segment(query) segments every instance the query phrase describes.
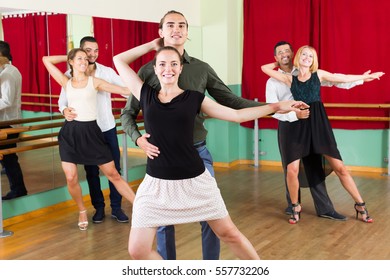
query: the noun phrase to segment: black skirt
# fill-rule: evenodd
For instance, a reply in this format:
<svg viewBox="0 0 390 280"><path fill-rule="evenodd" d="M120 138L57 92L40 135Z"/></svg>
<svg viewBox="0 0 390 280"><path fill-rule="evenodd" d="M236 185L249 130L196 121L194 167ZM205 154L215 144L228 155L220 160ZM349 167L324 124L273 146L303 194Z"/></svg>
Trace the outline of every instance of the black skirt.
<svg viewBox="0 0 390 280"><path fill-rule="evenodd" d="M307 119L303 119L293 122L285 122L279 121L278 132L278 141L281 154L282 163L285 170L288 164L298 159L302 159L300 171L300 186L305 185L301 179L303 174L302 164L305 166L306 172L305 176L307 177L308 181L317 184L323 181L327 175L331 173L332 169L327 165L322 155L327 155L337 159L342 160L329 120L322 102L314 102L310 104L310 117Z"/></svg>
<svg viewBox="0 0 390 280"><path fill-rule="evenodd" d="M59 150L61 161L75 163L75 164L92 165L99 165L107 163L113 160L111 152L108 145L105 140L103 134L96 121L89 121L85 122L75 121L65 121L64 124L60 130L58 138L59 144Z"/></svg>

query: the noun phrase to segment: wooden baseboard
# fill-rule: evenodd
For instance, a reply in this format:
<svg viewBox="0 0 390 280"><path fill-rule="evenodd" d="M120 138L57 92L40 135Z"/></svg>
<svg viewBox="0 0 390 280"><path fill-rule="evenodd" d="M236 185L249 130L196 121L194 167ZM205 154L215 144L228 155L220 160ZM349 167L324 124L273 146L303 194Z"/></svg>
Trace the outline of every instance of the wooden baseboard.
<svg viewBox="0 0 390 280"><path fill-rule="evenodd" d="M355 172L371 172L385 174L389 171L385 168L361 166L346 166L348 171ZM253 165L255 164L254 160L238 160L227 163L221 162L214 162L214 167L229 168L238 165L242 164ZM258 162L259 167L260 166L278 167L282 167L282 165L280 161L268 161L262 160Z"/></svg>

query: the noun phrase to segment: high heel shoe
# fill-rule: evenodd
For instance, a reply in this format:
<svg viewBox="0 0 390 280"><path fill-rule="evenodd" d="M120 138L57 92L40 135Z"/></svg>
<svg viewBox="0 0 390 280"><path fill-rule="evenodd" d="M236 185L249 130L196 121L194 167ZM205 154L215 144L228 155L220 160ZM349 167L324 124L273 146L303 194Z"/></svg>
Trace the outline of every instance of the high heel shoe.
<svg viewBox="0 0 390 280"><path fill-rule="evenodd" d="M88 226L88 221L86 221L80 222L79 220L78 225L79 229L82 231L83 231L87 230ZM82 210L84 211L80 211L79 214L82 214L87 212L87 210Z"/></svg>
<svg viewBox="0 0 390 280"><path fill-rule="evenodd" d="M298 203L294 203L296 204L292 204L292 214L289 220L290 225L291 224L297 224L300 219L300 215L302 208L302 206L300 210L301 211L296 211L296 207L300 206L300 204ZM297 215L298 219L296 217Z"/></svg>
<svg viewBox="0 0 390 280"><path fill-rule="evenodd" d="M368 215L368 211L365 205L365 202L360 203L356 202L354 206L354 207L356 211L356 219L358 219L358 214L360 213L362 216L362 221L368 223L372 223L373 221L373 219ZM358 210L357 207L363 207L363 210ZM367 215L366 216L364 219L363 215Z"/></svg>

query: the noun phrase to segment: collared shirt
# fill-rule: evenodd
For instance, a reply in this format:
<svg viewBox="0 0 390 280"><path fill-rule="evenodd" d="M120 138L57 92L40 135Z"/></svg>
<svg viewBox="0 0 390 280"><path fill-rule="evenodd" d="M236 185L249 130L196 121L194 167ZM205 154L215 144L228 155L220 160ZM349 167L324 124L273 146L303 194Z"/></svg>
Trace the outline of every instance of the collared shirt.
<svg viewBox="0 0 390 280"><path fill-rule="evenodd" d="M98 91L97 96L97 123L100 128L103 132L107 131L115 127L116 125L115 119L113 115L112 110L111 93L103 91ZM95 77L106 81L115 85L124 86L124 85L119 75L111 68L95 62L96 68L95 73ZM59 100L58 99L59 111L62 113L65 108L67 107L68 103L64 89L62 89ZM64 74L70 77L70 69Z"/></svg>
<svg viewBox="0 0 390 280"><path fill-rule="evenodd" d="M21 109L21 100L22 78L21 74L16 67L10 64L5 64L2 68L0 74L0 121L14 120L22 118Z"/></svg>
<svg viewBox="0 0 390 280"><path fill-rule="evenodd" d="M274 103L285 100L293 100L293 97L289 87L284 83L277 80L273 78L268 78L266 85L266 103ZM326 81L321 82L321 86L325 86L330 87L334 86L345 89L349 89L357 85L363 84L363 80L347 83L333 83ZM280 121L284 121L293 122L298 120L297 116L295 112L291 112L283 114L274 113L273 118L277 119ZM295 76L298 75L298 69L294 67L290 74ZM278 71L285 74L287 73L279 68Z"/></svg>
<svg viewBox="0 0 390 280"><path fill-rule="evenodd" d="M222 81L210 65L196 58L189 56L185 50L183 56L184 61L183 68L179 78L178 84L181 89L197 91L204 94L206 92L220 104L236 109L259 106L259 103L236 96ZM128 100L121 116L121 120L124 131L131 137L134 142L141 136L136 125L135 120L140 110L138 99L131 97ZM161 89L159 81L154 72L153 63L152 61L142 66L139 72L140 78L158 91ZM205 140L207 135L207 131L204 126L204 115L201 113L196 117L194 131L194 143Z"/></svg>

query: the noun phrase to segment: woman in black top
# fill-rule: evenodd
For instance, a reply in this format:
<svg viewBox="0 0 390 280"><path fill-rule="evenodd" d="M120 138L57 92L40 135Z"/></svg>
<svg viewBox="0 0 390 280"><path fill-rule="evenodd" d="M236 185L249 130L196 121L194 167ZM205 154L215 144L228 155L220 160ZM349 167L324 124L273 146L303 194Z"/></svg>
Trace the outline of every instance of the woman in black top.
<svg viewBox="0 0 390 280"><path fill-rule="evenodd" d="M296 110L301 107L308 107L302 102L288 101L240 110L234 110L218 104L203 94L195 91L184 90L178 87L178 79L182 69L182 58L176 49L172 47L164 47L159 49L159 38L153 41L126 51L114 57L114 63L125 84L139 101L143 112L146 133L150 134L149 141L160 148L160 155L152 159L148 158L146 175L137 192L133 207L132 226L129 239L129 252L133 259L163 259L152 247L157 227L167 225L203 221L207 221L217 236L228 245L237 256L242 259L259 259L258 254L246 237L239 231L230 218L214 178L205 167L196 149L193 145L193 126L196 115L201 111L212 117L230 121L241 122L255 119L280 110L285 111ZM134 71L129 67L130 63L152 50L157 50L154 63L154 68L161 85L161 90L157 91L142 81Z"/></svg>

